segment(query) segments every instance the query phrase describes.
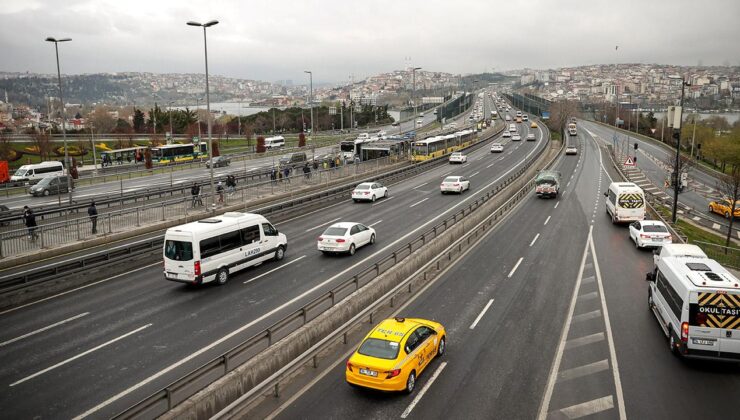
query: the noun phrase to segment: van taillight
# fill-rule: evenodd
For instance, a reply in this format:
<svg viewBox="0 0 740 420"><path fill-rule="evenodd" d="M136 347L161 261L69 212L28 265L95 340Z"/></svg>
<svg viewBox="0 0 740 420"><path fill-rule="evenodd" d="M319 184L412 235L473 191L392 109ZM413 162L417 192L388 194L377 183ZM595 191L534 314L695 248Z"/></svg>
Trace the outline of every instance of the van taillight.
<svg viewBox="0 0 740 420"><path fill-rule="evenodd" d="M195 261L194 264L194 275L197 276L201 275L201 268L200 261Z"/></svg>
<svg viewBox="0 0 740 420"><path fill-rule="evenodd" d="M688 322L683 322L681 325L681 341L683 342L687 342L688 340L689 330L689 326Z"/></svg>

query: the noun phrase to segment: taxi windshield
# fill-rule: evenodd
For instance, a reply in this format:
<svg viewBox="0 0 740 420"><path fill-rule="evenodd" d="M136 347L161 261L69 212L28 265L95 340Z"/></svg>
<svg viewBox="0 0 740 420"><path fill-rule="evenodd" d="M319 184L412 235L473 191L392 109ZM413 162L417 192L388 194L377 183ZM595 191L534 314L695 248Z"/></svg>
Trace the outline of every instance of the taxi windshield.
<svg viewBox="0 0 740 420"><path fill-rule="evenodd" d="M359 354L372 357L383 359L393 360L397 358L399 349L399 343L375 338L367 338L362 344L358 350Z"/></svg>

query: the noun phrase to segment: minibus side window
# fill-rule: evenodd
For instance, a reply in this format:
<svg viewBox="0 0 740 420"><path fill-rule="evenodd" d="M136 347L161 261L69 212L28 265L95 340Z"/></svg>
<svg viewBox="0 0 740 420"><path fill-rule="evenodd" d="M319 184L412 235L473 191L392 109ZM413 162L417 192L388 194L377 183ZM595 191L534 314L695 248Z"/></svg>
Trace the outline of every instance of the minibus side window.
<svg viewBox="0 0 740 420"><path fill-rule="evenodd" d="M241 230L242 241L244 245L248 245L260 241L260 233L258 225L253 225L255 226L250 226Z"/></svg>

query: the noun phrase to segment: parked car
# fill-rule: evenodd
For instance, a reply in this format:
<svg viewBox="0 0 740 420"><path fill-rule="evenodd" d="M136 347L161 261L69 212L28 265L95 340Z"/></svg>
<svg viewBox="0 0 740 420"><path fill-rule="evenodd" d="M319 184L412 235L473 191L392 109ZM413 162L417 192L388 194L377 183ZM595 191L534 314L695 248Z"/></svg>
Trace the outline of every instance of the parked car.
<svg viewBox="0 0 740 420"><path fill-rule="evenodd" d="M218 156L208 160L206 163L207 168L210 168L212 163L214 168L219 167L224 167L229 165L230 163L230 158L226 156Z"/></svg>

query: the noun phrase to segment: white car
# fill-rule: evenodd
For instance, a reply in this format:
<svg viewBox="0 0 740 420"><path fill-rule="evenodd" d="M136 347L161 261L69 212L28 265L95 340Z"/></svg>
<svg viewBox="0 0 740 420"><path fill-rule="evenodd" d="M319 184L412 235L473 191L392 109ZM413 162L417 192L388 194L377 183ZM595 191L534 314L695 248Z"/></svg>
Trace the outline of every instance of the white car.
<svg viewBox="0 0 740 420"><path fill-rule="evenodd" d="M493 143L490 150L491 153L499 153L503 152L504 149L502 144L498 143Z"/></svg>
<svg viewBox="0 0 740 420"><path fill-rule="evenodd" d="M511 116L507 114L505 117L505 121L511 121Z"/></svg>
<svg viewBox="0 0 740 420"><path fill-rule="evenodd" d="M442 195L448 192L455 192L460 194L464 191L470 189L470 181L463 176L448 176L442 182L440 187Z"/></svg>
<svg viewBox="0 0 740 420"><path fill-rule="evenodd" d="M379 183L375 182L367 182L357 185L352 192L352 199L356 202L363 200L366 200L374 202L376 199L386 197L388 196L388 188Z"/></svg>
<svg viewBox="0 0 740 420"><path fill-rule="evenodd" d="M508 131L504 131L502 135L503 138L509 138L511 137L511 133Z"/></svg>
<svg viewBox="0 0 740 420"><path fill-rule="evenodd" d="M460 152L454 152L450 155L449 159L449 163L462 163L460 164L467 162L467 156Z"/></svg>
<svg viewBox="0 0 740 420"><path fill-rule="evenodd" d="M508 131L512 132L516 132L517 130L516 126L515 124L511 124L509 125L509 129Z"/></svg>
<svg viewBox="0 0 740 420"><path fill-rule="evenodd" d="M566 155L577 155L578 151L576 147L571 145L566 147L565 152Z"/></svg>
<svg viewBox="0 0 740 420"><path fill-rule="evenodd" d="M663 222L652 220L635 221L629 225L629 232L630 238L634 241L636 248L653 247L661 247L662 245L672 243L672 236Z"/></svg>
<svg viewBox="0 0 740 420"><path fill-rule="evenodd" d="M512 136L512 141L521 141L521 137L518 133L514 133Z"/></svg>
<svg viewBox="0 0 740 420"><path fill-rule="evenodd" d="M522 120L524 121L528 121L528 116L529 115L525 114L523 115L522 116Z"/></svg>
<svg viewBox="0 0 740 420"><path fill-rule="evenodd" d="M332 253L347 253L350 255L354 255L357 248L370 244L374 244L376 239L376 233L374 229L359 223L349 222L341 222L332 225L326 229L318 239L317 246L318 250L325 254Z"/></svg>
<svg viewBox="0 0 740 420"><path fill-rule="evenodd" d="M529 141L535 141L536 139L535 134L533 133L529 133L527 136L526 140Z"/></svg>

